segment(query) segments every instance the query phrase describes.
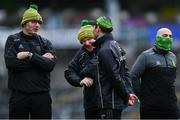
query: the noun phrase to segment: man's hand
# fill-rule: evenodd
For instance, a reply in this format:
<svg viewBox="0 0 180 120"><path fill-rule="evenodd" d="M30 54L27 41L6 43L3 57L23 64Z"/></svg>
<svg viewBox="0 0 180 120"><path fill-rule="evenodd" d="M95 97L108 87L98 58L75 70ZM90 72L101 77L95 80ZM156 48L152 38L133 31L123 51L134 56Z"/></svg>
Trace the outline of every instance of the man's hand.
<svg viewBox="0 0 180 120"><path fill-rule="evenodd" d="M88 77L85 77L82 81L81 79L80 85L88 87L92 86L93 82L93 79Z"/></svg>
<svg viewBox="0 0 180 120"><path fill-rule="evenodd" d="M137 100L138 102L138 97L134 94L130 94L129 96L128 105L130 106L134 105Z"/></svg>
<svg viewBox="0 0 180 120"><path fill-rule="evenodd" d="M49 59L53 59L55 57L50 53L45 53L45 54L41 56L48 58Z"/></svg>
<svg viewBox="0 0 180 120"><path fill-rule="evenodd" d="M29 52L25 51L27 52L20 52L17 54L17 58L21 60L27 59L28 57Z"/></svg>

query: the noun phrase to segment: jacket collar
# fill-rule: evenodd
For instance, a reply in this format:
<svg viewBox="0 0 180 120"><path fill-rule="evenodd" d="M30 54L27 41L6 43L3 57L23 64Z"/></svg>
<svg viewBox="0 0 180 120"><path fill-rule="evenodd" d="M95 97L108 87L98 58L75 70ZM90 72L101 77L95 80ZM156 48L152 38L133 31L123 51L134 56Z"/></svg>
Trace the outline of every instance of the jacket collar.
<svg viewBox="0 0 180 120"><path fill-rule="evenodd" d="M26 39L35 39L39 37L37 36L30 36L23 33L23 32L22 30L19 34L25 38Z"/></svg>
<svg viewBox="0 0 180 120"><path fill-rule="evenodd" d="M155 44L153 48L154 52L155 52L159 54L163 54L164 55L169 53L169 51L165 51L158 48L157 47Z"/></svg>
<svg viewBox="0 0 180 120"><path fill-rule="evenodd" d="M90 52L91 51L89 51L83 46L82 45L81 49L83 52L91 56L92 55L94 54L94 50Z"/></svg>
<svg viewBox="0 0 180 120"><path fill-rule="evenodd" d="M111 33L106 33L108 34L105 34L97 39L94 43L93 45L96 47L100 47L101 45L102 44L107 41L112 40L113 40L113 37Z"/></svg>

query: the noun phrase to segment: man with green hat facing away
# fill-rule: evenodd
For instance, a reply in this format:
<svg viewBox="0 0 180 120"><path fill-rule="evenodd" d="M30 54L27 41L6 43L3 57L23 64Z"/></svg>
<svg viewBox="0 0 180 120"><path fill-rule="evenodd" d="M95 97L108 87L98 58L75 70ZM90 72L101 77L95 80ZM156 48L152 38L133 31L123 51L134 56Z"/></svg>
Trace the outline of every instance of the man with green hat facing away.
<svg viewBox="0 0 180 120"><path fill-rule="evenodd" d="M131 70L132 81L133 85L134 91L136 94L140 99L140 118L143 119L176 119L180 118L180 115L179 110L177 106L177 98L175 94L175 88L174 84L176 76L176 65L177 63L175 53L171 52L172 48L172 31L167 28L160 28L157 32L156 37L155 46L141 53L135 62Z"/></svg>
<svg viewBox="0 0 180 120"><path fill-rule="evenodd" d="M101 17L97 18L94 24L93 30L94 36L96 40L93 44L95 48L94 52L97 57L98 61L96 73L97 88L96 87L97 93L97 101L98 105L96 109L89 111L90 112L88 113L93 112L97 114L96 119L120 119L122 110L128 106L126 105L132 105L136 102L137 98L133 93L130 79L127 66L126 67L125 52L120 46L119 43L114 40L112 35L111 33L113 30L113 25L110 18L109 18L105 16L99 16Z"/></svg>
<svg viewBox="0 0 180 120"><path fill-rule="evenodd" d="M40 119L38 118L45 119L51 119L51 98L49 93L50 89L50 73L53 69L55 65L55 51L50 41L37 34L43 21L41 15L37 12L38 7L35 5L31 5L30 8L25 11L22 17L21 25L22 27L22 31L18 33L8 36L5 46L5 51L4 55L6 66L8 70L8 87L11 92L11 96L9 102L9 119Z"/></svg>
<svg viewBox="0 0 180 120"><path fill-rule="evenodd" d="M93 32L93 27L90 25L88 20L82 20L81 27L78 33L78 38L79 42L83 45L77 52L76 54L70 62L69 61L68 68L65 70L64 75L66 79L72 86L79 87L83 87L84 98L83 103L84 101L85 117L86 119L90 119L89 118L93 119L97 118L95 113L92 112L87 115L86 112L88 110L92 109L97 108L98 105L97 100L97 94L96 89L97 85L97 81L95 81L96 74L95 76L96 70L97 65L96 67L97 62L93 51L94 49L93 45L91 44L95 42ZM92 115L89 116L89 114L90 114Z"/></svg>

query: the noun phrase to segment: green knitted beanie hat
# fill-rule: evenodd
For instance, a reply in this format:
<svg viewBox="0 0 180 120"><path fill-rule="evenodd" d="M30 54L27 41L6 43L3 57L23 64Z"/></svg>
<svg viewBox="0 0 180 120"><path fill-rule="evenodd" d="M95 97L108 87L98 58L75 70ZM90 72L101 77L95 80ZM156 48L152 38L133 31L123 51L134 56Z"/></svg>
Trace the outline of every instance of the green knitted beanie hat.
<svg viewBox="0 0 180 120"><path fill-rule="evenodd" d="M87 19L83 19L81 23L81 27L87 25L89 25L89 21Z"/></svg>
<svg viewBox="0 0 180 120"><path fill-rule="evenodd" d="M100 16L100 17L96 19L96 23L101 29L105 31L110 32L113 30L113 25L110 18L104 16Z"/></svg>
<svg viewBox="0 0 180 120"><path fill-rule="evenodd" d="M79 31L78 34L78 38L80 42L81 44L85 38L94 38L93 29L94 28L90 25L84 25L86 26L82 26Z"/></svg>
<svg viewBox="0 0 180 120"><path fill-rule="evenodd" d="M32 20L36 20L41 22L42 24L43 21L41 16L38 12L38 6L34 4L30 5L29 9L27 9L24 13L22 17L21 25L22 25L28 21Z"/></svg>

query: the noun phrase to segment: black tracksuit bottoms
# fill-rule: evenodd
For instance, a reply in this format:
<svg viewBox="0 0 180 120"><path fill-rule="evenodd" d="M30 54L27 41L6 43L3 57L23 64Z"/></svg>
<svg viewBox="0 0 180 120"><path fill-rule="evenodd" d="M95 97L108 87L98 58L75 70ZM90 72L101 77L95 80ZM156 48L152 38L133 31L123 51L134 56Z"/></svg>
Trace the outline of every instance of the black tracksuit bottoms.
<svg viewBox="0 0 180 120"><path fill-rule="evenodd" d="M112 109L94 109L88 110L90 109L85 109L85 119L121 119L121 114L122 110Z"/></svg>
<svg viewBox="0 0 180 120"><path fill-rule="evenodd" d="M180 117L179 109L176 107L169 109L162 109L150 107L140 107L140 118L143 119L179 119Z"/></svg>
<svg viewBox="0 0 180 120"><path fill-rule="evenodd" d="M52 104L51 98L49 92L35 93L30 94L26 93L19 92L17 91L13 91L9 100L9 119L51 119L51 112L52 114L51 106L51 102Z"/></svg>

